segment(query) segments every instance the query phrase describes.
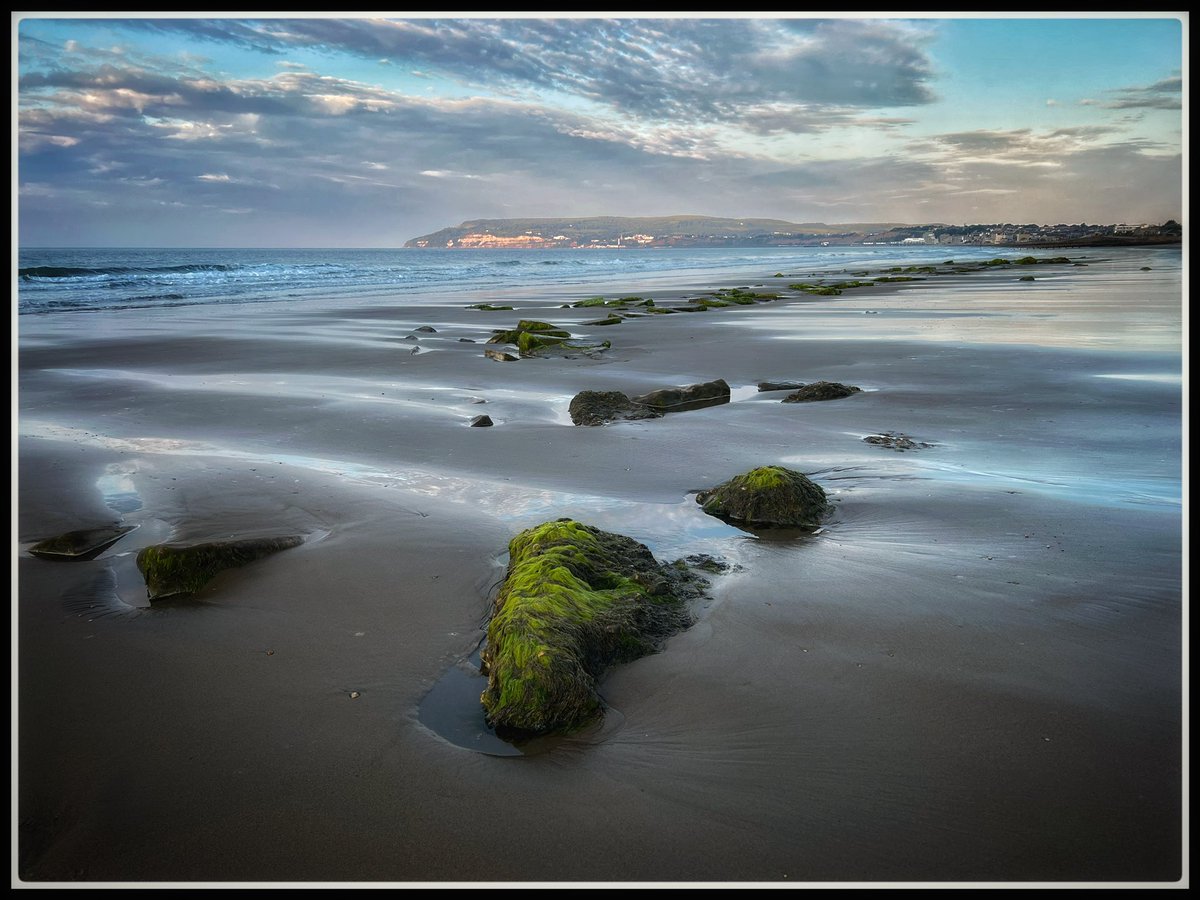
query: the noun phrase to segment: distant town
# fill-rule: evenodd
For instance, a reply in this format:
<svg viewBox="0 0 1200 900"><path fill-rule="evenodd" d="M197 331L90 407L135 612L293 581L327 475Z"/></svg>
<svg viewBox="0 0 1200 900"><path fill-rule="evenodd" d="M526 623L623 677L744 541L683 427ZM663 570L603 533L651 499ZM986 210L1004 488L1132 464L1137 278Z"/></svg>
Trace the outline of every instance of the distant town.
<svg viewBox="0 0 1200 900"><path fill-rule="evenodd" d="M676 247L763 247L877 245L988 245L1019 246L1157 244L1179 243L1182 238L1182 227L1173 219L1161 224L1142 223L1100 224L935 224L913 225L884 224L826 225L822 223L796 224L772 220L744 220L697 217L601 218L528 220L477 220L409 240L404 247L447 249L649 249Z"/></svg>

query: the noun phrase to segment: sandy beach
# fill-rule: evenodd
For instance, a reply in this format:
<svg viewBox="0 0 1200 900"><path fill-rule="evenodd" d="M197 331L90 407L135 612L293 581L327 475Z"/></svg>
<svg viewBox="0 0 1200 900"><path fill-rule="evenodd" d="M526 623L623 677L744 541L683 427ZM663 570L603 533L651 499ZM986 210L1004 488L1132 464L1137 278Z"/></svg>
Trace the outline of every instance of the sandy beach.
<svg viewBox="0 0 1200 900"><path fill-rule="evenodd" d="M1179 249L1069 251L1087 266L1040 266L1031 284L1009 271L988 271L816 296L787 291L775 302L595 325L596 309L560 307L594 294L646 296L662 306L730 285L773 291L810 273L675 276L639 283L322 303L310 301L20 317L15 622L16 878L30 882L248 881L411 882L1175 882L1185 873L1181 272ZM513 534L563 515L638 539L664 561L704 552L731 564L662 652L610 670L601 688L609 710L601 729L508 753L480 734L479 678L470 671ZM765 463L801 470L829 492L835 512L811 537L753 535L702 513L694 493ZM195 599L149 604L131 560L148 543L300 533L304 545L218 576ZM732 386L732 403L642 421L576 428L566 408L579 390L640 392L719 378ZM497 362L483 356L484 340L523 317L548 321L612 347L598 355ZM91 562L50 562L26 552L39 538L114 522L141 526ZM838 401L792 404L755 386L766 380L841 381L863 391ZM901 453L862 439L893 431L931 446ZM480 302L513 305L513 312L468 309ZM468 427L483 412L495 426Z"/></svg>

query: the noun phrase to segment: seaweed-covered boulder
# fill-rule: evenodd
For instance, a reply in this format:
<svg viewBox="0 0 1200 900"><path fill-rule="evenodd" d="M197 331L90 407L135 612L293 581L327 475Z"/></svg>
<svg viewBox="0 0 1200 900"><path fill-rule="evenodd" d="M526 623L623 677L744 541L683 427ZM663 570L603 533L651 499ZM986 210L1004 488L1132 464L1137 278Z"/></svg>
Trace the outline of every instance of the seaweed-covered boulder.
<svg viewBox="0 0 1200 900"><path fill-rule="evenodd" d="M631 398L634 403L666 412L690 410L728 403L730 399L730 387L722 378L713 381L674 388L661 389Z"/></svg>
<svg viewBox="0 0 1200 900"><path fill-rule="evenodd" d="M570 337L569 332L549 323L533 320L520 320L515 329L498 331L487 343L508 343L517 345L522 356L529 356L541 349L558 345Z"/></svg>
<svg viewBox="0 0 1200 900"><path fill-rule="evenodd" d="M167 545L155 545L144 548L137 554L136 564L145 579L149 598L153 600L168 597L194 594L222 570L242 566L277 552L298 546L303 543L303 538L296 536L243 539L206 543L183 547Z"/></svg>
<svg viewBox="0 0 1200 900"><path fill-rule="evenodd" d="M752 470L697 495L697 501L708 514L735 522L753 525L817 528L828 507L828 501L822 488L800 473L780 466L764 466Z"/></svg>
<svg viewBox="0 0 1200 900"><path fill-rule="evenodd" d="M839 399L861 392L861 387L832 382L820 381L802 386L793 393L784 398L782 402L787 403L812 402Z"/></svg>
<svg viewBox="0 0 1200 900"><path fill-rule="evenodd" d="M76 530L40 541L29 548L30 553L43 559L60 560L90 560L138 526L121 526L116 524L90 529Z"/></svg>
<svg viewBox="0 0 1200 900"><path fill-rule="evenodd" d="M572 729L589 723L603 713L596 682L609 665L655 652L668 636L686 627L692 622L684 600L697 594L695 577L680 568L660 565L646 547L633 539L563 518L522 532L510 541L508 571L494 606L480 662L489 682L480 699L490 726L519 735Z"/></svg>
<svg viewBox="0 0 1200 900"><path fill-rule="evenodd" d="M664 412L633 402L624 392L614 391L581 391L573 397L569 406L569 413L574 425L594 426L606 424L618 420L636 420L662 417Z"/></svg>

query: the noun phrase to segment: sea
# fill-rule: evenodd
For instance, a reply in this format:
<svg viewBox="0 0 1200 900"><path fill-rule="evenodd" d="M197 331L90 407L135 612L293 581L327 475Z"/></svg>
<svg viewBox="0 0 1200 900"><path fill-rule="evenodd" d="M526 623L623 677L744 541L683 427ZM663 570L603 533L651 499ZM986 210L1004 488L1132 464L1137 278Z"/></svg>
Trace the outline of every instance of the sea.
<svg viewBox="0 0 1200 900"><path fill-rule="evenodd" d="M410 297L416 302L425 293L613 284L615 290L644 288L657 279L703 273L736 278L742 271L760 278L779 270L789 275L982 259L1056 255L1054 251L992 246L877 245L846 247L624 250L242 249L143 249L31 248L18 250L18 313L24 315L79 311L266 302Z"/></svg>

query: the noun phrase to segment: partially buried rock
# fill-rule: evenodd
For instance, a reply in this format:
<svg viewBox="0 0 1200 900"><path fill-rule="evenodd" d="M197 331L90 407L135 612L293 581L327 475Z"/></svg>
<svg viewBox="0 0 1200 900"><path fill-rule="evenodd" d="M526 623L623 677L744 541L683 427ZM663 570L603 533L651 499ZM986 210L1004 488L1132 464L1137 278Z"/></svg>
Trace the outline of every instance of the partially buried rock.
<svg viewBox="0 0 1200 900"><path fill-rule="evenodd" d="M486 415L476 415L469 423L470 427L490 427L494 424L490 417Z"/></svg>
<svg viewBox="0 0 1200 900"><path fill-rule="evenodd" d="M805 383L799 382L775 382L766 381L758 383L758 392L779 391L786 390L793 391L806 387Z"/></svg>
<svg viewBox="0 0 1200 900"><path fill-rule="evenodd" d="M782 402L787 403L812 402L845 398L862 391L860 387L825 381L820 381L802 386L793 393L784 398Z"/></svg>
<svg viewBox="0 0 1200 900"><path fill-rule="evenodd" d="M582 391L573 397L569 406L569 413L574 425L593 426L602 425L619 420L633 420L657 418L664 416L663 412L634 402L625 393L617 391Z"/></svg>
<svg viewBox="0 0 1200 900"><path fill-rule="evenodd" d="M484 348L484 355L488 358L497 361L516 361L520 358L509 353L500 350L489 348Z"/></svg>
<svg viewBox="0 0 1200 900"><path fill-rule="evenodd" d="M934 446L930 443L916 441L907 435L895 432L886 432L882 434L867 436L863 440L868 443L882 446L902 452L906 450L927 449Z"/></svg>
<svg viewBox="0 0 1200 900"><path fill-rule="evenodd" d="M283 536L214 542L182 547L167 545L155 545L141 549L136 558L136 563L146 582L149 599L154 600L167 597L191 595L203 588L206 583L223 570L242 566L277 552L298 546L303 543L303 538L296 536Z"/></svg>
<svg viewBox="0 0 1200 900"><path fill-rule="evenodd" d="M779 466L764 466L752 470L697 495L697 501L708 514L735 522L763 526L780 526L816 528L827 511L828 503L824 490L801 473Z"/></svg>
<svg viewBox="0 0 1200 900"><path fill-rule="evenodd" d="M30 548L29 553L44 559L80 561L92 559L126 534L134 530L137 526L110 525L97 528L73 531L40 541Z"/></svg>
<svg viewBox="0 0 1200 900"><path fill-rule="evenodd" d="M684 567L659 565L647 547L626 536L603 531L567 518L525 530L510 541L508 570L494 607L480 661L489 681L481 699L488 725L514 736L569 730L588 724L602 714L603 704L597 693L597 681L608 666L655 652L667 637L692 623L684 601L701 593L699 580Z"/></svg>
<svg viewBox="0 0 1200 900"><path fill-rule="evenodd" d="M436 333L436 329L431 326L425 325L416 328L415 331L425 333Z"/></svg>
<svg viewBox="0 0 1200 900"><path fill-rule="evenodd" d="M730 402L730 387L722 378L713 381L674 388L662 389L631 398L634 403L664 412L692 410Z"/></svg>

